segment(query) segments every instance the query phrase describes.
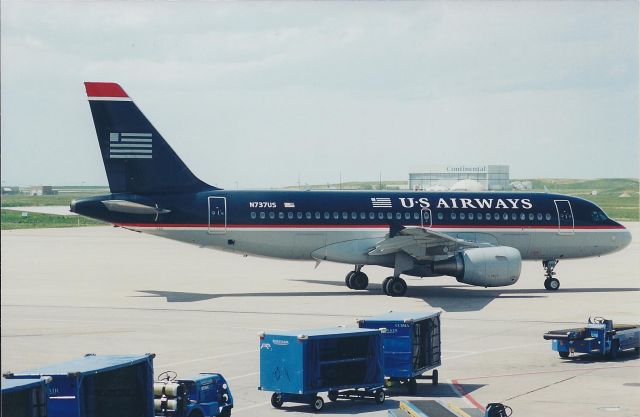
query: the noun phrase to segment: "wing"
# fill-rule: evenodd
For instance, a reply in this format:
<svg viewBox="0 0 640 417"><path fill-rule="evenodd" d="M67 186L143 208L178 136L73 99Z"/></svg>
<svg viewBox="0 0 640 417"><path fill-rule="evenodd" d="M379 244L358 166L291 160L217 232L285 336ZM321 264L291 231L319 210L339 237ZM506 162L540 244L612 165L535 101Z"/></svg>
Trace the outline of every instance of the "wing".
<svg viewBox="0 0 640 417"><path fill-rule="evenodd" d="M376 244L375 248L370 251L368 255L384 255L393 254L402 251L414 258L418 260L432 260L437 257L447 257L459 250L484 246L488 246L488 244L478 243L455 238L443 233L437 232L431 229L420 227L404 227Z"/></svg>

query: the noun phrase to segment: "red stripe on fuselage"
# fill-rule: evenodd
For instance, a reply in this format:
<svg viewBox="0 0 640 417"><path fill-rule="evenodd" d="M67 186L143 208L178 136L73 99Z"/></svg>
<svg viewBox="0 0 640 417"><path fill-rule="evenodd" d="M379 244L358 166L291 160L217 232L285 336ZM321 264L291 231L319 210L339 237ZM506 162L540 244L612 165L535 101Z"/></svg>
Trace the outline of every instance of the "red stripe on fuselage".
<svg viewBox="0 0 640 417"><path fill-rule="evenodd" d="M124 98L128 97L128 96L121 86L116 83L104 82L85 82L86 93L88 97L113 97Z"/></svg>

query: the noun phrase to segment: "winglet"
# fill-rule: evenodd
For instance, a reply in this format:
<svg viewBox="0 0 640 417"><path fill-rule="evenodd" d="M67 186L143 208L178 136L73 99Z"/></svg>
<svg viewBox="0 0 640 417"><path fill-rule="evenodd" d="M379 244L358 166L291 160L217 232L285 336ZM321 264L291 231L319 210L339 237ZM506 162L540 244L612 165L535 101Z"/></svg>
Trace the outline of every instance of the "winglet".
<svg viewBox="0 0 640 417"><path fill-rule="evenodd" d="M110 82L85 82L85 88L89 100L131 100L123 89L119 84Z"/></svg>

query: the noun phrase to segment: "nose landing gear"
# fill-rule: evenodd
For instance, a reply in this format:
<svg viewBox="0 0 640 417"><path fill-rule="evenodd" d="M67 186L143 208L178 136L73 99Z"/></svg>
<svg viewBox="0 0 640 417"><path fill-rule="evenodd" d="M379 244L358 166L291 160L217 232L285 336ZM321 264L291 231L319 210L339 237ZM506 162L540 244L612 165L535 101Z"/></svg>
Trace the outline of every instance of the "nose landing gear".
<svg viewBox="0 0 640 417"><path fill-rule="evenodd" d="M554 269L557 265L560 260L547 260L543 261L543 267L545 270L545 274L546 280L545 278L544 285L545 289L553 291L558 290L560 286L560 281L555 277L556 273L555 274Z"/></svg>
<svg viewBox="0 0 640 417"><path fill-rule="evenodd" d="M363 272L361 272L363 265L356 265L354 271L350 271L346 276L345 281L346 286L350 289L359 290L365 290L368 286L368 276Z"/></svg>

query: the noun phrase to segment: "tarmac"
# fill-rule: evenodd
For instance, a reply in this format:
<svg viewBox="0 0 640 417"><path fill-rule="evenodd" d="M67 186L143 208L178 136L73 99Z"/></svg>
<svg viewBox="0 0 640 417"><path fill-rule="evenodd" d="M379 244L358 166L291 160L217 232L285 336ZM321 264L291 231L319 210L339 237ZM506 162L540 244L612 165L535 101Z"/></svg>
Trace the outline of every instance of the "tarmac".
<svg viewBox="0 0 640 417"><path fill-rule="evenodd" d="M235 399L234 416L277 416L307 414L310 406L286 403L281 411L270 407L270 393L257 391L259 372L258 331L287 330L355 324L355 319L391 311L442 310L443 365L439 368L440 384L433 387L428 380L419 383L417 399L437 399L457 406L473 416L482 415L479 408L491 402L504 402L514 410L514 417L579 415L584 416L640 416L640 361L633 351L623 353L617 360L581 357L564 360L541 337L548 330L584 325L590 316L603 316L617 323L640 323L640 223L628 223L635 240L625 250L605 257L561 261L556 269L562 287L556 293L543 289L543 270L540 262L524 262L520 282L510 287L482 288L459 284L452 278L406 278L409 288L406 298L392 298L381 294L380 283L391 271L379 267L364 267L370 279L369 290L355 291L345 288L344 277L351 266L329 263L299 262L250 257L205 249L117 228L103 227L1 231L1 371L18 371L79 357L87 353L106 354L156 353L154 371L175 370L182 378L198 372L221 372L228 380ZM388 408L396 408L401 399L409 398L403 390L391 389L386 403L340 400L326 404L323 414L385 416Z"/></svg>

